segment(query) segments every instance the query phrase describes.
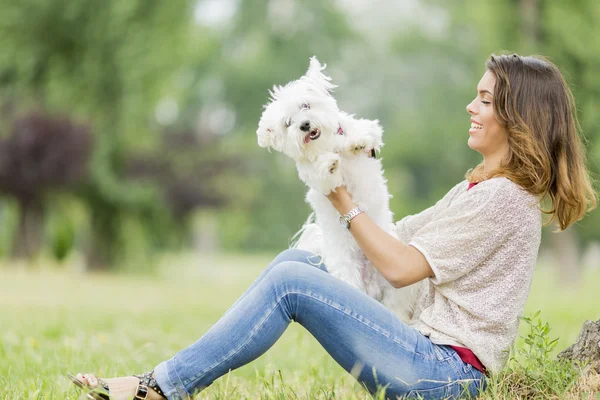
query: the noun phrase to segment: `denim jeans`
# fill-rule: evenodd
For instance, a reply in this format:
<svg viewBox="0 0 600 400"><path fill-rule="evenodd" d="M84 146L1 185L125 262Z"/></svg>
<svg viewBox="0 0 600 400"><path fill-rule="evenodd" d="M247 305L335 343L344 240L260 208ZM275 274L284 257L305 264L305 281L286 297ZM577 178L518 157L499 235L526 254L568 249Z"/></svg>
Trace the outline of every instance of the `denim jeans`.
<svg viewBox="0 0 600 400"><path fill-rule="evenodd" d="M384 306L357 289L329 275L317 256L303 250L291 249L280 253L267 268L212 328L193 344L155 368L156 381L169 399L185 398L205 388L221 376L252 361L267 351L280 337L292 321L299 323L312 334L324 348L345 370L349 372L371 393L377 392L378 386L386 386L386 397L392 399L399 397L433 399L453 398L475 396L485 384L485 375L461 360L456 352L448 346L434 344L425 336L400 320Z"/></svg>

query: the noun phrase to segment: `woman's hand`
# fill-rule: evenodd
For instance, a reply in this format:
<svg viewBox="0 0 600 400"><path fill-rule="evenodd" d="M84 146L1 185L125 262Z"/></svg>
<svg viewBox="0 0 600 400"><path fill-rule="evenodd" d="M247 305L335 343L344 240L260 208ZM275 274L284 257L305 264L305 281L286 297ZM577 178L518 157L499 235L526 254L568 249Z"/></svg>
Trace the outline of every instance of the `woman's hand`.
<svg viewBox="0 0 600 400"><path fill-rule="evenodd" d="M347 213L356 206L346 188L344 185L338 187L332 191L326 196L339 213L343 215Z"/></svg>
<svg viewBox="0 0 600 400"><path fill-rule="evenodd" d="M349 226L349 230L365 255L382 275L387 280L396 288L407 286L428 277L432 276L433 272L426 258L414 247L406 245L382 229L371 220L366 213L361 213L354 218ZM345 186L340 186L326 196L331 203L341 215L346 214L356 206Z"/></svg>

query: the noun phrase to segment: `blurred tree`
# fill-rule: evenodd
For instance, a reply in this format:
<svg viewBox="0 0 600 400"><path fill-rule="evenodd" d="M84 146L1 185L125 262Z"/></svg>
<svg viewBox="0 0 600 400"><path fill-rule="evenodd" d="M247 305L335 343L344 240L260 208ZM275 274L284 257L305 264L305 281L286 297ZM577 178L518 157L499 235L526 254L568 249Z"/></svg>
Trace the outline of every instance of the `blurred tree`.
<svg viewBox="0 0 600 400"><path fill-rule="evenodd" d="M191 130L183 131L165 131L162 136L162 143L157 150L133 155L127 162L125 169L125 174L128 179L145 180L158 183L164 195L166 204L171 211L176 223L184 225L188 222L191 214L198 208L208 208L216 210L225 206L235 194L234 190L226 185L221 185L222 182L231 182L235 177L245 173L247 163L236 154L230 154L219 148L220 142L217 137L200 136ZM183 237L185 243L189 238Z"/></svg>
<svg viewBox="0 0 600 400"><path fill-rule="evenodd" d="M102 1L85 0L74 2L63 0L26 0L18 3L1 0L0 33L3 39L0 45L0 81L4 96L21 105L37 104L48 110L62 110L89 120L95 133L95 150L92 156L88 178L79 194L89 207L93 234L88 245L89 266L109 266L119 251L121 222L126 215L132 215L153 230L158 243L163 242L165 230L160 228L166 217L155 187L123 181L124 164L132 149L152 145L148 121L150 113L174 68L186 53L186 39L191 20L190 3L184 0L169 2L154 0Z"/></svg>
<svg viewBox="0 0 600 400"><path fill-rule="evenodd" d="M74 123L65 117L54 117L38 112L31 112L15 120L11 135L0 140L0 191L15 198L19 207L20 218L16 235L13 241L13 256L19 258L30 258L38 254L42 242L45 205L45 198L49 192L68 188L79 182L85 174L91 147L91 135L88 126Z"/></svg>
<svg viewBox="0 0 600 400"><path fill-rule="evenodd" d="M600 15L600 3L588 0L574 2L570 1L561 0L553 2L540 2L539 7L540 20L541 52L548 55L562 70L576 98L581 126L586 139L585 143L588 151L588 163L596 178L600 172L600 116L597 111L600 105L600 78L597 73L600 62L600 51L598 41L592 39L600 36L600 26L595 22ZM600 242L600 210L597 209L575 227L578 236L586 243L593 241Z"/></svg>
<svg viewBox="0 0 600 400"><path fill-rule="evenodd" d="M309 0L301 4L291 0L107 0L102 2L57 0L0 1L0 85L2 97L22 109L58 110L74 119L88 121L95 137L88 178L77 193L87 206L93 235L87 245L91 265L108 265L133 242L130 227L146 236L149 247L158 249L170 243L196 207L218 208L218 225L225 248L282 249L310 212L303 199L306 190L297 177L293 162L279 153L270 154L256 145L255 129L272 85L283 84L304 74L312 54L328 64L328 72L339 86L335 94L342 109L366 118L379 118L385 128L383 160L393 197L391 205L398 218L433 204L481 158L466 145L469 122L464 108L475 95L475 86L484 71L484 60L493 52L501 50L549 54L572 75L575 93L582 108L582 123L595 148L591 161L598 160L598 143L592 111L597 99L592 71L597 56L592 45L585 47L585 21L598 13L592 0L583 0L573 7L565 0L550 3L533 0L482 2L467 0L450 3L437 0L402 2L375 0L367 7L358 2ZM597 239L600 229L588 218L577 232L585 240ZM0 136L10 133L0 125Z"/></svg>
<svg viewBox="0 0 600 400"><path fill-rule="evenodd" d="M586 139L584 142L588 151L588 164L596 177L600 171L600 117L596 110L600 104L600 79L596 73L600 60L597 42L589 39L600 36L600 29L595 22L600 13L600 3L593 1L585 1L575 2L558 1L535 4L540 18L539 31L542 53L550 56L562 70L576 98L581 127ZM552 234L551 240L555 263L561 277L561 282L570 283L577 282L581 276L582 258L583 249L589 244L600 241L600 210L595 210L582 221L566 231L559 234Z"/></svg>
<svg viewBox="0 0 600 400"><path fill-rule="evenodd" d="M269 98L268 90L275 85L282 85L303 75L308 68L309 58L314 55L331 66L338 63L347 47L366 45L347 20L347 15L337 2L311 0L301 3L289 0L239 0L228 24L211 28L220 33L220 45L203 79L198 81L187 104L194 110L199 110L216 119L221 115L234 124L229 127L231 134L224 138L224 148L233 149L253 167L246 179L228 185L238 197L220 216L220 226L224 227L222 244L228 248L243 248L247 250L286 248L289 239L305 220L311 210L304 200L306 189L297 177L293 161L280 153L269 153L257 145L255 134L263 106Z"/></svg>

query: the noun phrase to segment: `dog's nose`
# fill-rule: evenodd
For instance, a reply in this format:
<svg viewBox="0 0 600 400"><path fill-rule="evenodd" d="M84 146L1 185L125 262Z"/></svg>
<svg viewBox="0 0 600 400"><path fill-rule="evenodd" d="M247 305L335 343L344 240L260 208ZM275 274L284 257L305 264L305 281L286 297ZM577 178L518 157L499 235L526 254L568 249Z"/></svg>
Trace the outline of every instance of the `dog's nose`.
<svg viewBox="0 0 600 400"><path fill-rule="evenodd" d="M300 126L300 130L306 132L308 132L310 129L310 122L308 121L304 121Z"/></svg>

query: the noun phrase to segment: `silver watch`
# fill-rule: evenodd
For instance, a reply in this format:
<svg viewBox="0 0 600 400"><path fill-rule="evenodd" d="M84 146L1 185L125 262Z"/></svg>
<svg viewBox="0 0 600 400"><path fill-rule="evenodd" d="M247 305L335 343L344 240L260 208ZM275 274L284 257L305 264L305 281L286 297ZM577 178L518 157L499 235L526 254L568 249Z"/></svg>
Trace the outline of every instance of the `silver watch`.
<svg viewBox="0 0 600 400"><path fill-rule="evenodd" d="M350 223L350 221L358 215L364 212L364 210L359 206L357 206L344 215L340 215L339 219L340 223L344 228L349 229Z"/></svg>

